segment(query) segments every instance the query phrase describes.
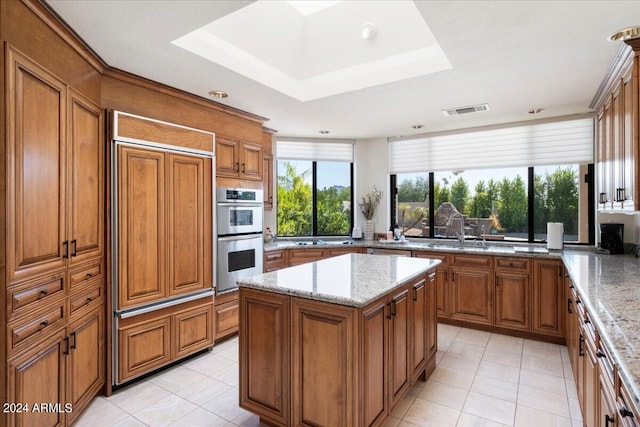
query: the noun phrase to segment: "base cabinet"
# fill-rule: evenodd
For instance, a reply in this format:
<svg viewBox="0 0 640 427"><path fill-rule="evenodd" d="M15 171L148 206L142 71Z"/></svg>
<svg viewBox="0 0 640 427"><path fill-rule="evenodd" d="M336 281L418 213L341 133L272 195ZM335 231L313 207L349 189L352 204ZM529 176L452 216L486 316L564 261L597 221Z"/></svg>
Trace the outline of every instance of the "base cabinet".
<svg viewBox="0 0 640 427"><path fill-rule="evenodd" d="M214 318L214 335L216 341L224 339L238 332L239 326L239 311L238 292L235 291L216 296L214 306L215 315Z"/></svg>
<svg viewBox="0 0 640 427"><path fill-rule="evenodd" d="M435 272L415 279L362 308L357 308L245 288L240 289L240 377L240 406L260 416L263 421L275 425L380 426L418 377L425 379L435 367L435 328L436 322L435 301L429 301L435 290Z"/></svg>
<svg viewBox="0 0 640 427"><path fill-rule="evenodd" d="M538 333L554 336L564 337L564 314L564 293L563 266L561 261L545 259L535 259L533 263L533 275L534 281L532 306L533 310L532 322L532 331Z"/></svg>

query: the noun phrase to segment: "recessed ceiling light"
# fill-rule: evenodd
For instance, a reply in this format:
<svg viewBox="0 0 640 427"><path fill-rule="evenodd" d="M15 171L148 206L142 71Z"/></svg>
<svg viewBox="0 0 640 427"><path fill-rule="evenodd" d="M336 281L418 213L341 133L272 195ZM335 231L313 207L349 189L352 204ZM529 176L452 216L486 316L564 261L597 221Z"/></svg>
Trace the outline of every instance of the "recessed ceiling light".
<svg viewBox="0 0 640 427"><path fill-rule="evenodd" d="M331 132L328 130L320 130L319 133L322 134L328 134Z"/></svg>
<svg viewBox="0 0 640 427"><path fill-rule="evenodd" d="M420 129L424 127L424 125L420 124L415 124L411 126L413 130L414 129Z"/></svg>
<svg viewBox="0 0 640 427"><path fill-rule="evenodd" d="M216 98L227 98L229 94L221 90L213 90L209 92L209 94L210 96Z"/></svg>
<svg viewBox="0 0 640 427"><path fill-rule="evenodd" d="M368 40L372 40L376 37L377 31L375 24L369 22L364 24L362 30L361 35L363 39Z"/></svg>
<svg viewBox="0 0 640 427"><path fill-rule="evenodd" d="M618 31L609 36L607 40L612 41L626 40L640 37L640 26L636 26L632 27L629 27Z"/></svg>
<svg viewBox="0 0 640 427"><path fill-rule="evenodd" d="M546 111L546 108L533 108L535 109L531 109L527 112L530 114L538 114L543 112Z"/></svg>

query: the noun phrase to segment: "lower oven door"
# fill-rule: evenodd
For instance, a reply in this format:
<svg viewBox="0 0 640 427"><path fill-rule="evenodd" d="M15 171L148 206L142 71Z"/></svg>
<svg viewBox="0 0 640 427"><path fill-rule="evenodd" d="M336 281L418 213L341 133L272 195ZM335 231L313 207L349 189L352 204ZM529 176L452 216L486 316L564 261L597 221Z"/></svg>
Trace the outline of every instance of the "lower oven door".
<svg viewBox="0 0 640 427"><path fill-rule="evenodd" d="M217 292L221 293L236 289L237 288L236 281L244 277L248 277L263 273L263 238L262 234L249 234L251 235L228 236L218 238L217 282Z"/></svg>

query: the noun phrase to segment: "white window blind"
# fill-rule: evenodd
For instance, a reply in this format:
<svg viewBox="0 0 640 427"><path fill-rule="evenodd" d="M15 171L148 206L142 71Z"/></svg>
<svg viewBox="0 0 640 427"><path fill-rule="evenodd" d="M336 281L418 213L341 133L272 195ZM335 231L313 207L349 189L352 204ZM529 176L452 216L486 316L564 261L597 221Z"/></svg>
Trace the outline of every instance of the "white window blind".
<svg viewBox="0 0 640 427"><path fill-rule="evenodd" d="M389 169L391 174L399 173L445 171L459 169L472 169L498 167L511 167L593 163L593 118L582 118L571 120L515 126L495 129L473 131L454 134L424 136L412 139L392 141L389 143L390 157Z"/></svg>
<svg viewBox="0 0 640 427"><path fill-rule="evenodd" d="M276 157L279 159L302 160L323 161L332 161L353 162L354 141L348 140L315 140L311 139L303 140L290 140L278 139L276 143Z"/></svg>

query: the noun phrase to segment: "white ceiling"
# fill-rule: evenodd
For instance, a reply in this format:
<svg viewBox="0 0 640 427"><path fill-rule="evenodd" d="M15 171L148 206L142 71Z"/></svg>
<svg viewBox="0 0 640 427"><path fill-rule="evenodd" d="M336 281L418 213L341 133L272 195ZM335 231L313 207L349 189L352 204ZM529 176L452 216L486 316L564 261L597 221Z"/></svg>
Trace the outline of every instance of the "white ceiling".
<svg viewBox="0 0 640 427"><path fill-rule="evenodd" d="M252 1L48 0L48 4L111 66L205 97L211 89L225 90L230 96L219 102L271 119L264 125L278 130L282 136L319 137L318 130L330 130L329 138L358 138L389 137L589 112L589 103L621 44L606 41L609 34L622 28L640 24L640 8L637 1L417 1L396 8L414 9L414 17L397 17L388 11L381 16L365 10L361 18L333 19L323 26L318 24L320 35L305 37L311 42L302 47L290 38L290 28L282 13L269 14L261 12L261 20L232 27L233 43L256 57L259 48L262 62L274 65L291 64L291 54L283 51L286 44L271 41L270 37L284 34L289 45L298 46L300 62L287 72L299 83L311 75L334 70L336 64L359 65L365 60L355 60L358 49L385 49L391 39L400 50L420 49L421 38L410 31L409 24L420 16L441 47L452 68L434 73L401 75L401 80L363 86L366 75L355 80L355 89L327 96L328 90L318 98L299 96L305 102L283 93L283 86L269 87L259 75L251 78L181 48L171 42L201 27L223 26L223 19L240 10L245 15ZM441 109L489 102L489 111L451 117L442 114ZM375 18L378 32L374 40L361 40L362 24ZM352 6L360 1L348 0L312 15L322 16L329 11ZM531 117L527 110L545 106L546 112ZM281 11L284 1L268 2ZM413 124L424 124L421 130L412 130ZM300 24L299 32L312 26Z"/></svg>

